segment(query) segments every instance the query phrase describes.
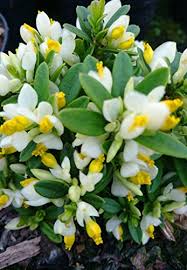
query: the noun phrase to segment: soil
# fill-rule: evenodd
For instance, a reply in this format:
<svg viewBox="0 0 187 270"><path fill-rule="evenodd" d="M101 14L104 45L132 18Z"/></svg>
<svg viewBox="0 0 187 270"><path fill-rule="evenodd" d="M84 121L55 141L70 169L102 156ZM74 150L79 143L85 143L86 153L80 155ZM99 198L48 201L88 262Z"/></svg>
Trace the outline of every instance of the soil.
<svg viewBox="0 0 187 270"><path fill-rule="evenodd" d="M124 269L145 270L182 270L186 269L187 263L187 235L185 230L175 230L175 239L171 228L157 234L154 241L151 241L145 246L138 245L128 240L123 243L117 241L110 235L104 235L104 244L101 246L95 246L90 238L89 240L84 231L77 232L77 240L71 252L65 251L63 244L57 245L50 242L46 237L42 236L39 244L40 248L39 254L36 256L31 253L26 260L22 259L26 250L25 241L27 240L31 241L30 250L32 250L32 240L39 239L39 233L37 230L33 231L26 229L15 231L8 231L4 229L5 220L7 221L12 219L15 215L10 208L0 211L0 258L3 257L3 252L7 252L8 248L12 247L11 253L15 246L15 249L18 253L18 248L19 243L23 243L22 252L18 255L20 262L15 265L4 268L5 269L14 269L19 270L23 269L32 270L44 269L67 270L65 269L74 270L120 270ZM182 229L186 228L186 221L180 219L179 222ZM176 241L169 241L167 238L171 239ZM0 269L2 269L1 264L0 265Z"/></svg>

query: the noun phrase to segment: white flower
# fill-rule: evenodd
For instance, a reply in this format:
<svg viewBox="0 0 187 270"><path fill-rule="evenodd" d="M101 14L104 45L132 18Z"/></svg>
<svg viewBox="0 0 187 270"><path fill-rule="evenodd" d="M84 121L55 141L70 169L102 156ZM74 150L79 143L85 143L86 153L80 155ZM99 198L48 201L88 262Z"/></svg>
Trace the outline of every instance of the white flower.
<svg viewBox="0 0 187 270"><path fill-rule="evenodd" d="M54 230L55 234L59 234L63 236L66 236L75 234L76 230L75 223L74 225L73 218L69 223L65 223L61 222L58 218L58 221L57 219L54 225Z"/></svg>
<svg viewBox="0 0 187 270"><path fill-rule="evenodd" d="M55 21L49 19L48 15L45 12L41 11L43 12L39 12L36 19L36 25L39 32L43 38L45 38L47 37L58 41L62 34L62 29L59 22Z"/></svg>
<svg viewBox="0 0 187 270"><path fill-rule="evenodd" d="M148 242L149 238L155 239L154 238L154 233L155 227L160 225L161 223L160 219L157 218L151 215L151 213L148 214L144 216L143 217L141 221L140 225L142 232L142 244L146 244Z"/></svg>
<svg viewBox="0 0 187 270"><path fill-rule="evenodd" d="M164 188L163 195L159 196L158 199L160 201L171 201L180 202L184 202L186 198L185 193L185 192L179 189L175 188L173 188L173 184L171 183L169 184Z"/></svg>
<svg viewBox="0 0 187 270"><path fill-rule="evenodd" d="M31 140L31 138L27 132L26 131L22 131L20 132L16 132L13 134L9 136L2 136L0 142L0 147L3 148L13 147L19 152L20 152L28 145Z"/></svg>
<svg viewBox="0 0 187 270"><path fill-rule="evenodd" d="M10 92L17 92L17 91L21 85L21 83L19 79L13 79L11 80L6 76L2 74L0 74L0 96L4 96L8 94Z"/></svg>
<svg viewBox="0 0 187 270"><path fill-rule="evenodd" d="M187 49L185 49L180 58L179 66L177 71L176 72L173 76L173 79L174 83L177 83L183 80L184 77L187 72Z"/></svg>
<svg viewBox="0 0 187 270"><path fill-rule="evenodd" d="M126 31L129 25L130 17L126 15L122 15L111 25L108 31L107 35L109 43L109 46L116 48L125 50L131 48L134 43L135 38L134 33Z"/></svg>
<svg viewBox="0 0 187 270"><path fill-rule="evenodd" d="M17 51L17 55L19 59L21 62L22 68L27 71L34 71L35 66L36 62L36 50L32 42L28 42L27 45L20 43L18 48Z"/></svg>
<svg viewBox="0 0 187 270"><path fill-rule="evenodd" d="M115 177L114 176L111 188L111 191L112 195L116 196L117 197L126 197L131 193L129 189L128 189Z"/></svg>
<svg viewBox="0 0 187 270"><path fill-rule="evenodd" d="M144 58L148 65L150 66L151 70L154 70L162 67L166 67L174 61L177 50L176 46L176 42L169 41L162 44L153 51L151 47L148 43L137 42L136 45L142 50L144 54Z"/></svg>
<svg viewBox="0 0 187 270"><path fill-rule="evenodd" d="M85 155L86 156L94 159L99 157L103 152L102 148L102 144L104 141L104 137L102 136L95 137L87 136L79 134L76 134L76 138L73 143L73 147L80 146L81 146L81 154Z"/></svg>
<svg viewBox="0 0 187 270"><path fill-rule="evenodd" d="M109 93L111 93L112 87L112 76L110 71L107 67L103 67L103 63L102 62L98 62L96 65L96 67L97 71L89 71L88 75L92 77L101 83L106 89Z"/></svg>
<svg viewBox="0 0 187 270"><path fill-rule="evenodd" d="M91 215L92 216L98 217L99 215L98 211L91 205L85 202L82 201L77 204L76 218L78 223L81 227L84 227L84 220L85 222L90 219Z"/></svg>
<svg viewBox="0 0 187 270"><path fill-rule="evenodd" d="M123 155L124 163L123 163L120 171L122 176L126 178L127 177L131 177L135 176L140 172L142 171L147 172L150 177L150 179L154 179L156 176L158 172L158 168L154 165L154 161L150 158L150 156L155 153L151 150L139 144L132 140L127 140L124 148Z"/></svg>
<svg viewBox="0 0 187 270"><path fill-rule="evenodd" d="M61 164L61 166L59 165L55 166L54 168L50 169L51 174L57 178L62 179L69 182L71 178L70 171L71 166L70 165L70 161L68 157L66 156L65 156Z"/></svg>
<svg viewBox="0 0 187 270"><path fill-rule="evenodd" d="M50 133L51 134L40 134L35 137L34 137L33 141L38 144L43 144L47 149L62 150L63 148L63 144L60 138L61 137L59 137L54 134Z"/></svg>
<svg viewBox="0 0 187 270"><path fill-rule="evenodd" d="M115 216L113 217L107 221L106 226L106 231L108 232L112 232L114 236L117 240L122 240L123 230L121 225L122 221L117 217Z"/></svg>
<svg viewBox="0 0 187 270"><path fill-rule="evenodd" d="M10 230L19 230L24 228L28 226L29 225L23 224L25 225L18 226L20 222L20 217L15 217L17 218L14 218L5 225L5 229Z"/></svg>
<svg viewBox="0 0 187 270"><path fill-rule="evenodd" d="M79 174L79 179L81 183L83 195L86 192L90 192L94 190L96 184L102 179L103 175L102 173L89 173L86 175L80 171Z"/></svg>
<svg viewBox="0 0 187 270"><path fill-rule="evenodd" d="M90 163L91 159L91 158L81 153L79 153L75 150L73 155L75 164L78 169L81 170L83 169Z"/></svg>
<svg viewBox="0 0 187 270"><path fill-rule="evenodd" d="M23 201L23 197L19 191L13 191L9 189L3 189L1 190L0 201L0 210L7 207L12 204L15 208L20 208L22 205Z"/></svg>
<svg viewBox="0 0 187 270"><path fill-rule="evenodd" d="M120 130L120 134L123 139L132 139L137 137L143 133L146 129L154 131L161 129L161 130L165 131L169 130L174 127L179 123L180 119L170 114L178 109L182 105L182 101L179 99L172 100L160 101L163 96L164 96L165 92L164 86L159 86L152 90L147 96L141 93L134 90L130 90L125 94L124 99L124 103L127 110L124 115L124 118L122 122ZM128 83L132 83L132 80Z"/></svg>

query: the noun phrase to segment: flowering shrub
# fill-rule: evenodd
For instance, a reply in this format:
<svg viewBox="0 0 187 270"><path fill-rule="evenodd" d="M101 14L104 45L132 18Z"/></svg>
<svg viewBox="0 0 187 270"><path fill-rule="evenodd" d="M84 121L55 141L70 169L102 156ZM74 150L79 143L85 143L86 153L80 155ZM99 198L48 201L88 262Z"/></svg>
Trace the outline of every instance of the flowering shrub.
<svg viewBox="0 0 187 270"><path fill-rule="evenodd" d="M0 209L11 206L18 212L18 217L12 220L6 225L7 229L14 230L28 227L32 230L38 228L52 241L59 243L63 241L69 251L75 242L77 226L84 227L97 246L103 243L102 230L112 233L117 240L123 241L130 236L136 242L146 244L150 238L154 239L155 227L162 227L166 221L173 223L176 214L187 214L186 194L187 190L187 149L186 142L187 130L186 126L187 120L186 96L187 50L182 55L177 51L175 42L169 41L153 50L147 42L135 41L139 31L139 26L129 24L129 5L121 6L120 0L113 0L105 4L104 0L92 1L88 8L77 6L77 27L67 24L62 27L58 22L51 19L43 12L39 12L36 19L36 29L26 24L21 26L20 33L24 43L20 43L16 53L1 53L0 72L1 119L0 132L0 171ZM98 224L102 219L105 229Z"/></svg>

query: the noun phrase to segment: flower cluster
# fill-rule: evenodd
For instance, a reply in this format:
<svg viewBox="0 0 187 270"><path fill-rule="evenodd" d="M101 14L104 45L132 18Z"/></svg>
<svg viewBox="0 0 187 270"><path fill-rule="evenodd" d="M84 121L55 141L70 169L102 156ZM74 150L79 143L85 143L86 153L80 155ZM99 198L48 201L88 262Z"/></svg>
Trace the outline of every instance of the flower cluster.
<svg viewBox="0 0 187 270"><path fill-rule="evenodd" d="M39 12L36 18L36 29L27 24L21 26L20 33L24 43L20 43L15 53L1 53L0 66L0 98L1 102L0 123L0 209L10 206L18 213L18 217L7 223L6 228L12 230L28 227L32 230L38 228L52 241L59 243L63 240L66 248L70 250L75 242L77 229L85 228L88 236L98 245L103 243L103 230L112 233L117 240L124 241L130 237L136 242L145 244L151 238L155 238L155 227L163 228L166 222L174 223L176 215L187 215L186 193L187 189L187 175L186 170L187 160L187 113L186 98L187 50L182 55L177 50L175 42L169 41L154 49L146 42L136 40L139 30L138 26L129 24L130 18L127 14L130 7L121 5L120 0L111 0L106 5L104 0L94 0L88 8L77 7L77 27L67 24L61 27L60 23L49 18L45 12Z"/></svg>

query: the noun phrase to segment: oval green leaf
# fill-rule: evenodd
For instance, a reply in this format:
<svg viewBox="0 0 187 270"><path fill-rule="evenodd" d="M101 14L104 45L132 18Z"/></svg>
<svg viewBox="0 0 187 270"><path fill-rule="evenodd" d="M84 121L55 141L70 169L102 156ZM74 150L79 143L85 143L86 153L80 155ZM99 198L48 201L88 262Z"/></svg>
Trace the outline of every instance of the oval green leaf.
<svg viewBox="0 0 187 270"><path fill-rule="evenodd" d="M66 97L66 99L68 103L74 100L78 95L81 89L81 86L79 80L79 73L80 73L82 69L82 65L83 64L80 63L76 64L68 70L61 82L59 88L59 89L65 93Z"/></svg>
<svg viewBox="0 0 187 270"><path fill-rule="evenodd" d="M36 147L36 143L32 141L27 145L27 146L20 154L20 159L19 157L20 162L24 162L31 158L32 157L32 153L35 149Z"/></svg>
<svg viewBox="0 0 187 270"><path fill-rule="evenodd" d="M118 97L119 96L123 97L124 93L125 87L130 78L133 74L133 69L130 57L124 52L120 52L116 57L113 67L112 73L113 77L113 81L112 96Z"/></svg>
<svg viewBox="0 0 187 270"><path fill-rule="evenodd" d="M135 139L137 142L153 150L162 154L179 158L187 158L187 147L182 143L174 137L169 134L162 132L158 131L155 135L151 136L141 136Z"/></svg>
<svg viewBox="0 0 187 270"><path fill-rule="evenodd" d="M146 76L143 81L142 81L136 86L136 90L137 90L142 93L147 95L148 94L155 88L159 86L166 86L168 82L169 74L169 69L165 67L161 68L160 68L153 71Z"/></svg>
<svg viewBox="0 0 187 270"><path fill-rule="evenodd" d="M75 36L82 38L82 39L87 41L90 42L91 42L91 40L87 34L81 30L70 24L66 23L62 26L64 26L64 28L75 34L77 35Z"/></svg>
<svg viewBox="0 0 187 270"><path fill-rule="evenodd" d="M68 190L68 184L66 183L65 182L52 180L53 181L47 180L42 180L38 182L34 185L35 190L36 190L37 194L38 193L42 196L51 199L56 199L61 198L65 195L67 194Z"/></svg>
<svg viewBox="0 0 187 270"><path fill-rule="evenodd" d="M57 244L62 242L62 236L60 235L55 234L52 226L49 224L45 222L41 222L40 225L40 229L43 234L49 238L49 240L55 243L57 243Z"/></svg>
<svg viewBox="0 0 187 270"><path fill-rule="evenodd" d="M36 73L34 81L34 88L38 95L38 101L44 101L48 100L50 94L49 91L49 72L48 65L44 62L40 64L36 71Z"/></svg>
<svg viewBox="0 0 187 270"><path fill-rule="evenodd" d="M89 98L86 96L82 96L78 98L73 101L69 104L68 105L67 107L70 108L87 108L89 102Z"/></svg>
<svg viewBox="0 0 187 270"><path fill-rule="evenodd" d="M120 204L115 201L115 200L108 198L104 198L104 202L105 201L102 206L102 209L108 213L113 214L117 214L121 209L121 208Z"/></svg>
<svg viewBox="0 0 187 270"><path fill-rule="evenodd" d="M111 99L112 97L110 94L102 84L98 81L90 76L86 74L80 74L80 81L83 88L85 92L92 101L97 105L100 110L102 110L103 106L103 102L108 99Z"/></svg>
<svg viewBox="0 0 187 270"><path fill-rule="evenodd" d="M106 124L106 122L102 115L99 113L87 110L88 109L80 108L69 108L63 110L59 113L59 117L65 127L74 132L90 136L98 136L104 134L105 132L104 128Z"/></svg>
<svg viewBox="0 0 187 270"><path fill-rule="evenodd" d="M175 166L177 174L180 180L184 186L187 186L187 160L183 159L179 159L175 158L174 161Z"/></svg>

